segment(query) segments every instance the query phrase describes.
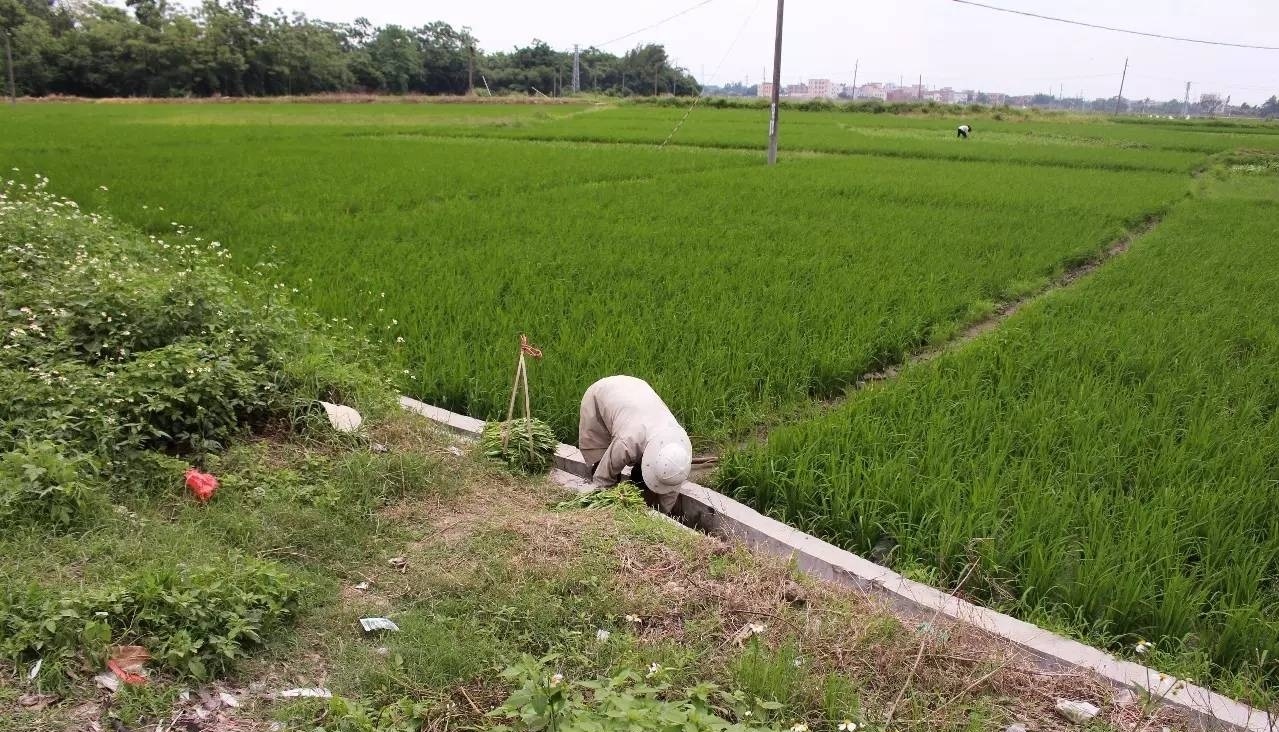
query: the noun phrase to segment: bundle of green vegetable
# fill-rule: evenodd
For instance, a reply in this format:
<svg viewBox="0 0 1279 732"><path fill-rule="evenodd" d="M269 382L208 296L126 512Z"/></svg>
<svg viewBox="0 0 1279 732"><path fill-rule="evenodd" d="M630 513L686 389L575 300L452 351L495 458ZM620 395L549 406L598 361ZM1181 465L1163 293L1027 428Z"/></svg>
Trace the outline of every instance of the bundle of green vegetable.
<svg viewBox="0 0 1279 732"><path fill-rule="evenodd" d="M612 487L595 490L575 496L556 505L557 510L606 508L612 507L631 508L639 508L645 506L643 496L638 486L629 482L622 482Z"/></svg>
<svg viewBox="0 0 1279 732"><path fill-rule="evenodd" d="M546 423L534 418L518 418L506 421L487 423L481 438L481 447L484 454L503 463L512 470L532 475L548 472L558 442L550 427Z"/></svg>

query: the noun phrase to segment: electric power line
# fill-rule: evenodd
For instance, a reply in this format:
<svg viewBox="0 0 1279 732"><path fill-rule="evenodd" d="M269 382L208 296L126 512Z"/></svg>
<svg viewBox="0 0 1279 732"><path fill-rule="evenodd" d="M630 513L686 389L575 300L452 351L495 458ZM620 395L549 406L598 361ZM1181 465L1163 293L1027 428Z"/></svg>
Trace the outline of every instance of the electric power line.
<svg viewBox="0 0 1279 732"><path fill-rule="evenodd" d="M951 0L955 2L996 11L1074 25L1128 34L1182 42L1260 50L1279 51L1279 47L1206 40L1160 34L1121 28L1049 16L1031 12L995 6L969 0Z"/></svg>
<svg viewBox="0 0 1279 732"><path fill-rule="evenodd" d="M751 10L743 19L742 23L719 62L712 71L712 78L718 78L719 70L740 39L742 34L758 8L760 0L756 0ZM694 109L698 105L705 95L705 86L707 79L700 79L698 92L693 102L665 139L658 147L662 150L673 139Z"/></svg>
<svg viewBox="0 0 1279 732"><path fill-rule="evenodd" d="M601 48L631 37L655 28L689 13L714 1L715 0L703 0L696 4L647 26L631 32L611 39L602 43L593 45L596 48Z"/></svg>
<svg viewBox="0 0 1279 732"><path fill-rule="evenodd" d="M1226 82L1206 80L1194 80L1196 84L1226 88L1232 90L1272 92L1279 88L1279 85L1273 86L1256 86L1237 84L1233 82ZM1146 74L1130 74L1146 79L1181 84L1185 80Z"/></svg>

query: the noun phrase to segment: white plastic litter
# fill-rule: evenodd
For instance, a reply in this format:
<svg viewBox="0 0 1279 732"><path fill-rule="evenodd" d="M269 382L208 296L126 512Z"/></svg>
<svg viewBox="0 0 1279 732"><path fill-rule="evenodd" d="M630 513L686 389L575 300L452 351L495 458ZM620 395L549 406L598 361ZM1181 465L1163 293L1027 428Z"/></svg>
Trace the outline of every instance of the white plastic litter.
<svg viewBox="0 0 1279 732"><path fill-rule="evenodd" d="M1028 732L1025 726L1021 724L1012 724L1006 728L1005 732Z"/></svg>
<svg viewBox="0 0 1279 732"><path fill-rule="evenodd" d="M279 694L280 697L291 698L332 698L332 692L326 688L318 687L312 687L308 688L295 688L282 691Z"/></svg>
<svg viewBox="0 0 1279 732"><path fill-rule="evenodd" d="M603 642L607 641L610 637L611 633L607 630L603 629L597 629L596 636L597 642Z"/></svg>
<svg viewBox="0 0 1279 732"><path fill-rule="evenodd" d="M355 432L362 423L362 416L353 408L321 401L331 424L336 430L346 433Z"/></svg>
<svg viewBox="0 0 1279 732"><path fill-rule="evenodd" d="M354 586L354 589L362 592L367 590L370 586L369 582L365 581L361 581Z"/></svg>
<svg viewBox="0 0 1279 732"><path fill-rule="evenodd" d="M220 692L219 697L222 704L228 707L238 707L239 705L238 701L234 695L226 692Z"/></svg>
<svg viewBox="0 0 1279 732"><path fill-rule="evenodd" d="M43 661L42 658L37 660L28 673L28 679L35 679L39 673L42 667Z"/></svg>
<svg viewBox="0 0 1279 732"><path fill-rule="evenodd" d="M97 685L114 693L117 692L121 684L120 680L115 674L108 672L104 672L93 677Z"/></svg>
<svg viewBox="0 0 1279 732"><path fill-rule="evenodd" d="M1084 724L1098 715L1101 710L1096 706L1087 702L1058 699L1055 706L1056 711L1065 718L1078 724Z"/></svg>
<svg viewBox="0 0 1279 732"><path fill-rule="evenodd" d="M456 446L450 445L447 449L449 453L453 455L461 458L464 454L462 450Z"/></svg>
<svg viewBox="0 0 1279 732"><path fill-rule="evenodd" d="M370 618L361 618L360 623L365 632L386 631L396 632L400 630L394 622L386 618L372 617Z"/></svg>

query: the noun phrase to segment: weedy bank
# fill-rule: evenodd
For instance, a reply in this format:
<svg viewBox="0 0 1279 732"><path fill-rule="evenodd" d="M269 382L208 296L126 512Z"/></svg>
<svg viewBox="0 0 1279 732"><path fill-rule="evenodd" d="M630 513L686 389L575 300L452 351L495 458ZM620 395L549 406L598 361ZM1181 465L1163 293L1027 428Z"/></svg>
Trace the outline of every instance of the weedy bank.
<svg viewBox="0 0 1279 732"><path fill-rule="evenodd" d="M1145 660L1190 678L1209 679L1227 693L1273 709L1278 672L1279 491L1279 380L1279 315L1270 296L1279 268L1273 237L1279 222L1279 182L1272 156L1230 157L1204 178L1200 195L1173 208L1156 230L1087 280L1047 297L1007 320L998 330L930 363L906 369L897 381L867 388L825 417L774 431L764 446L737 452L723 465L723 485L778 517L865 554L892 546L890 562L934 583L952 583L974 562L978 570L967 586L983 600L1130 652L1143 639L1155 644Z"/></svg>

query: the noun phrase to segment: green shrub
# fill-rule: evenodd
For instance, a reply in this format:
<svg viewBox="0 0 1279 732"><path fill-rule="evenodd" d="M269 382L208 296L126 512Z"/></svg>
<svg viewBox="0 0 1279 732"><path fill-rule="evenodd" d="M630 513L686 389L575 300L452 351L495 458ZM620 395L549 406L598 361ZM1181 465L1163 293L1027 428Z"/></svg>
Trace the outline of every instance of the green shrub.
<svg viewBox="0 0 1279 732"><path fill-rule="evenodd" d="M170 236L146 236L101 217L81 213L74 203L45 194L42 181L31 191L0 183L0 300L0 451L17 449L28 434L65 445L63 452L77 451L95 458L83 465L115 468L135 464L146 451L187 455L223 449L231 439L273 418L294 419L323 399L377 409L391 402L387 379L357 356L364 343L302 316L290 308L282 285L265 281L266 267L254 282L235 281L224 268L228 255L217 242L205 243L177 227ZM103 474L115 486L120 476L113 471Z"/></svg>
<svg viewBox="0 0 1279 732"><path fill-rule="evenodd" d="M86 457L70 454L51 442L28 442L0 456L0 526L33 523L46 525L65 530L82 526L99 513L104 504L101 493L91 484L92 464Z"/></svg>
<svg viewBox="0 0 1279 732"><path fill-rule="evenodd" d="M730 694L707 682L681 691L674 691L663 679L665 671L655 663L644 675L628 668L609 678L580 681L568 681L547 666L555 656L539 659L525 656L521 661L505 670L501 677L518 686L509 698L489 715L510 723L493 726L492 730L557 730L561 732L642 732L646 730L681 730L685 732L743 732L769 729L763 721L781 704L752 700L740 693ZM734 723L726 720L721 713L749 721Z"/></svg>
<svg viewBox="0 0 1279 732"><path fill-rule="evenodd" d="M148 648L154 666L200 680L221 676L251 647L262 643L269 634L279 629L294 611L301 591L300 583L270 562L250 560L238 567L164 568L140 572L109 587L85 590L70 595L54 596L41 588L7 589L0 596L0 653L20 666L43 659L45 671L42 678L76 671L87 664L89 669L98 670L110 645L135 644Z"/></svg>

